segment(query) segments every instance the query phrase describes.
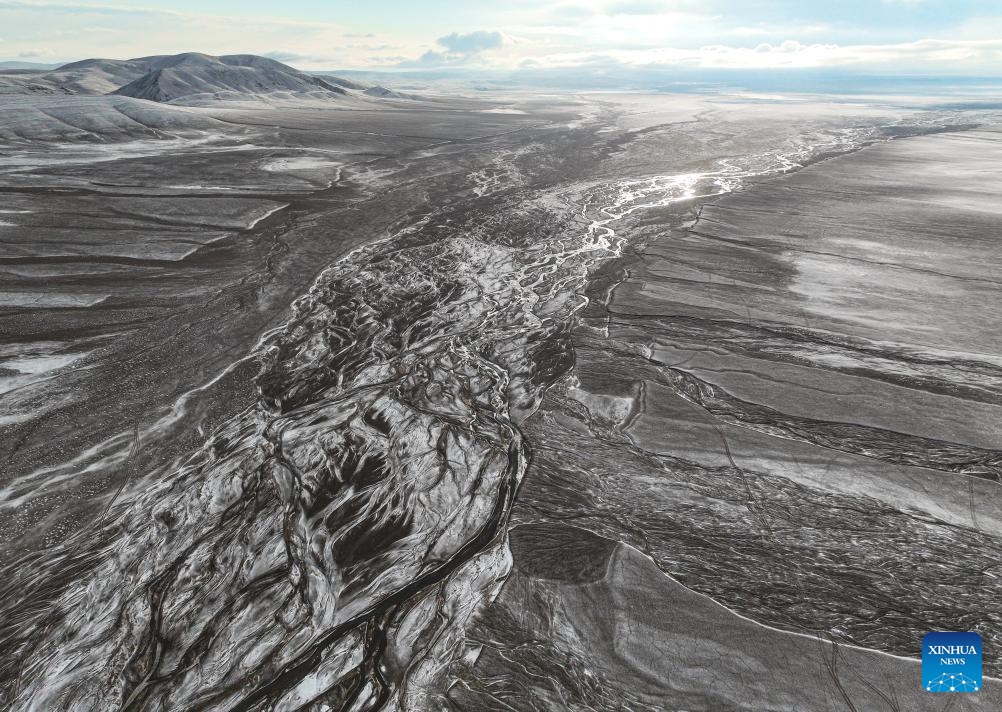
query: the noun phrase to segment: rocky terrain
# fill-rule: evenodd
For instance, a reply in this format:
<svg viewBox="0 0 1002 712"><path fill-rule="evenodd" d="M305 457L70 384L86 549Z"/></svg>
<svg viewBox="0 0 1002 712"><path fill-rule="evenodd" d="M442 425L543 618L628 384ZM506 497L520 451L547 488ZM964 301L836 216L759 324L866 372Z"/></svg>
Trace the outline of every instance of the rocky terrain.
<svg viewBox="0 0 1002 712"><path fill-rule="evenodd" d="M1002 547L997 170L1001 148L998 116L807 99L786 103L732 95L418 97L305 74L263 58L183 55L117 62L87 61L48 72L8 73L0 110L0 457L0 706L18 710L993 710L1002 706L998 564ZM921 690L919 647L925 631L978 630L985 641L985 689L945 701Z"/></svg>

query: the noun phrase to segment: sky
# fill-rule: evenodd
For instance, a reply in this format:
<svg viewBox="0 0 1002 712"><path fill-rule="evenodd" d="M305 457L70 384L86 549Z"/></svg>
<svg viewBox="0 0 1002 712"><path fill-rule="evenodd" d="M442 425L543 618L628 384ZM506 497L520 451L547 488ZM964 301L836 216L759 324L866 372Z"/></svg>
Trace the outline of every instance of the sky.
<svg viewBox="0 0 1002 712"><path fill-rule="evenodd" d="M1002 0L387 0L288 0L280 3L257 0L95 1L0 0L0 60L54 63L93 57L124 58L192 51L214 54L252 53L270 56L302 69L418 70L443 69L493 70L632 69L740 70L823 69L880 73L997 76L1002 73Z"/></svg>

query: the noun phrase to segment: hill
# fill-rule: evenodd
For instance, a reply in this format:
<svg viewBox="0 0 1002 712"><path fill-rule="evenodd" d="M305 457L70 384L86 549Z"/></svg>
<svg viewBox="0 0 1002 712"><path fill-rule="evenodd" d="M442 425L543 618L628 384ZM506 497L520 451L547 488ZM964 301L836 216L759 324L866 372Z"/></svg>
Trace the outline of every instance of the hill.
<svg viewBox="0 0 1002 712"><path fill-rule="evenodd" d="M200 54L191 53L180 55L139 59L149 69L146 73L114 91L115 94L160 102L170 102L187 96L234 92L242 94L265 94L279 92L346 94L345 90L317 77L310 76L277 61L253 55L236 55L217 57Z"/></svg>
<svg viewBox="0 0 1002 712"><path fill-rule="evenodd" d="M40 79L57 87L61 93L84 95L96 95L112 93L120 87L144 75L148 70L140 60L88 59L64 65L35 78Z"/></svg>
<svg viewBox="0 0 1002 712"><path fill-rule="evenodd" d="M414 95L412 95L399 92L380 86L375 86L364 90L364 94L372 97L394 99L415 100L421 98Z"/></svg>
<svg viewBox="0 0 1002 712"><path fill-rule="evenodd" d="M44 71L53 69L59 66L58 64L52 64L18 61L0 61L0 71L9 70L17 70Z"/></svg>
<svg viewBox="0 0 1002 712"><path fill-rule="evenodd" d="M368 85L363 84L344 78L322 73L313 73L313 75L318 77L329 83L342 88L362 91L367 89Z"/></svg>
<svg viewBox="0 0 1002 712"><path fill-rule="evenodd" d="M255 55L232 55L216 57L198 53L186 53L175 55L159 55L126 60L88 59L64 65L48 71L29 71L18 68L0 70L0 94L69 95L89 96L102 95L116 95L165 103L196 96L212 98L217 96L286 94L331 98L354 91L363 92L366 87L337 77L309 75L275 60Z"/></svg>

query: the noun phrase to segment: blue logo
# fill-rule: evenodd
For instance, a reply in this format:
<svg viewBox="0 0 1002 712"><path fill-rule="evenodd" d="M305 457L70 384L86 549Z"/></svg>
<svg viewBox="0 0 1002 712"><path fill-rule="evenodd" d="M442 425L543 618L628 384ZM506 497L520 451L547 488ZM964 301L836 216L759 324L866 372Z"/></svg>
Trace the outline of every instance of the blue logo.
<svg viewBox="0 0 1002 712"><path fill-rule="evenodd" d="M982 688L982 639L978 633L968 632L930 632L924 636L922 644L922 662L923 688L928 692L976 692Z"/></svg>

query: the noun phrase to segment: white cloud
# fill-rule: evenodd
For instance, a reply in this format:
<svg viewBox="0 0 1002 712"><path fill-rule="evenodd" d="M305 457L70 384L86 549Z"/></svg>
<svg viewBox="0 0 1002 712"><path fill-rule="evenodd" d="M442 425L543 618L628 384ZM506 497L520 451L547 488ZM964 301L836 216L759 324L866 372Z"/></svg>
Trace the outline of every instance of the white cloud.
<svg viewBox="0 0 1002 712"><path fill-rule="evenodd" d="M346 27L334 23L268 16L228 16L147 8L62 2L58 3L1 0L0 5L0 23L8 37L1 50L8 57L31 51L66 60L97 56L121 59L154 54L199 51L215 54L248 53L283 55L302 68L332 68L338 66L381 64L380 54L390 47L396 48L395 54L416 52L418 44L401 44L397 38L366 33L346 43Z"/></svg>
<svg viewBox="0 0 1002 712"><path fill-rule="evenodd" d="M640 51L622 50L599 53L566 53L537 59L539 66L567 67L604 61L622 67L642 67L646 68L680 66L694 68L721 69L766 69L840 67L881 70L913 70L938 71L997 66L1002 60L1002 39L959 41L927 39L908 43L873 45L804 44L793 39L777 44L762 43L753 48L722 45L708 45L695 49L661 48Z"/></svg>
<svg viewBox="0 0 1002 712"><path fill-rule="evenodd" d="M425 51L417 60L403 60L397 64L402 67L424 67L457 65L468 64L479 59L484 52L500 49L505 43L505 37L502 33L495 31L478 30L464 34L454 33L437 38L436 43L443 51L433 49Z"/></svg>
<svg viewBox="0 0 1002 712"><path fill-rule="evenodd" d="M454 33L438 38L437 43L451 52L463 54L473 54L501 47L504 40L502 34L496 31L491 32L481 30L464 34Z"/></svg>
<svg viewBox="0 0 1002 712"><path fill-rule="evenodd" d="M727 30L723 34L734 37L760 37L793 36L806 37L830 34L835 30L831 25L818 23L812 24L799 24L783 25L763 23L752 25L743 25Z"/></svg>

